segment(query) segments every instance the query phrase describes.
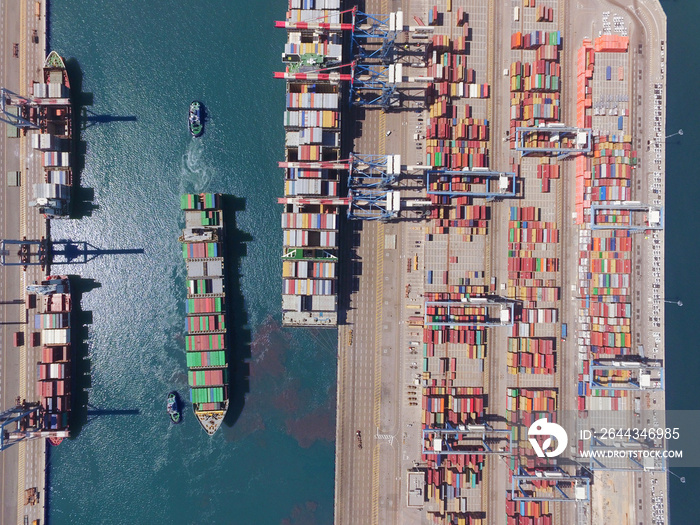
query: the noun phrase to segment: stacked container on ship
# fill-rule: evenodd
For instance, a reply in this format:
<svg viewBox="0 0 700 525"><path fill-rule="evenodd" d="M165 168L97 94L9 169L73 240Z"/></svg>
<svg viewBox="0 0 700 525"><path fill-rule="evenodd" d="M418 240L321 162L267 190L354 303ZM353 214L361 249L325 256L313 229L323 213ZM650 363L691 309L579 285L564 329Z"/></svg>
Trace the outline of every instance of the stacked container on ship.
<svg viewBox="0 0 700 525"><path fill-rule="evenodd" d="M225 288L224 243L225 228L220 194L205 193L181 195L181 208L185 213L185 227L179 240L183 243L183 254L187 269L187 290L185 332L185 344L191 400L195 415L207 433L211 435L217 431L223 420L229 405L228 388L228 375Z"/></svg>
<svg viewBox="0 0 700 525"><path fill-rule="evenodd" d="M289 326L335 326L337 322L337 283L338 239L339 185L343 170L347 171L347 163L341 162L340 135L340 109L341 93L340 76L336 73L318 75L318 70L341 64L343 51L341 30L327 28L327 24L337 24L341 21L340 0L290 0L287 20L275 25L287 29L288 38L282 58L286 68L285 73L275 75L287 79L286 107L284 122L286 134L285 161L279 164L285 171L285 197L279 200L284 206L281 223L283 231L283 324Z"/></svg>
<svg viewBox="0 0 700 525"><path fill-rule="evenodd" d="M42 435L49 437L53 444L58 444L64 438L69 436L69 414L71 410L71 386L72 366L71 321L72 303L69 278L65 276L48 276L41 284L27 286L29 305L36 302L36 311L33 324L34 330L40 330L42 346L41 359L37 364L37 391L42 409L40 413Z"/></svg>
<svg viewBox="0 0 700 525"><path fill-rule="evenodd" d="M44 170L44 183L34 184L34 200L29 204L36 207L48 218L65 218L69 216L72 182L71 156L73 151L73 120L70 96L70 84L64 61L56 52L52 51L45 60L43 83L34 82L32 102L36 105L38 113L35 117L40 128L38 133L31 134L32 148L40 151Z"/></svg>

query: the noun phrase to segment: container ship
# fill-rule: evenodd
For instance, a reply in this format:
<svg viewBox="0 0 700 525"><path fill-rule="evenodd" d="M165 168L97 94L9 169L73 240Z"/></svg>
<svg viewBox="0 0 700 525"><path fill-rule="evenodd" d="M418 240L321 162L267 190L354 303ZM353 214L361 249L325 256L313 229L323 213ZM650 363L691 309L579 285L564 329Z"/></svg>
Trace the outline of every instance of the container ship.
<svg viewBox="0 0 700 525"><path fill-rule="evenodd" d="M63 438L69 437L69 417L71 410L71 389L72 367L71 323L72 303L69 276L49 276L39 284L27 286L27 306L36 308L33 323L34 330L40 331L41 349L41 359L37 364L37 393L40 399L41 408L38 426L41 430L41 435L48 437L53 444L59 444ZM38 338L31 343L38 344Z"/></svg>
<svg viewBox="0 0 700 525"><path fill-rule="evenodd" d="M278 165L284 169L284 197L277 201L283 205L281 224L283 235L282 324L288 326L337 327L337 299L338 287L337 270L339 250L338 239L340 210L347 200L340 198L341 187L350 165L341 155L341 113L343 94L342 84L343 76L336 73L326 74L327 69L340 65L343 59L343 36L341 28L340 0L326 0L320 3L289 0L286 20L277 22L276 26L287 30L287 39L282 56L285 71L274 76L286 79L286 100L284 117L285 139L285 160ZM327 30L319 28L319 20L325 25L336 27ZM323 9L311 7L323 4Z"/></svg>
<svg viewBox="0 0 700 525"><path fill-rule="evenodd" d="M187 194L181 196L181 208L185 213L185 227L179 240L183 245L183 254L187 270L187 290L185 332L185 345L191 401L195 415L206 432L212 436L221 425L229 405L228 388L227 335L225 293L224 240L225 228L220 194L205 193L201 194Z"/></svg>
<svg viewBox="0 0 700 525"><path fill-rule="evenodd" d="M64 61L58 53L52 51L45 60L43 71L43 83L33 82L33 104L36 108L35 121L39 126L39 132L31 135L32 148L41 152L42 164L44 171L44 182L34 185L34 200L29 203L47 218L67 218L69 214L73 179L71 165L73 153L73 114L70 96L70 83Z"/></svg>

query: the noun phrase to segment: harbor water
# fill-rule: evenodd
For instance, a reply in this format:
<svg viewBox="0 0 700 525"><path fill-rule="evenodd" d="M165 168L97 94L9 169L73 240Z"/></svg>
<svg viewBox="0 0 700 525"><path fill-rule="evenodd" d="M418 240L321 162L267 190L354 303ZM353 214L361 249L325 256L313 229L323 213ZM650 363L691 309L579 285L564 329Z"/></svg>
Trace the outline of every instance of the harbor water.
<svg viewBox="0 0 700 525"><path fill-rule="evenodd" d="M685 134L669 137L666 142L666 274L666 299L673 301L681 300L684 306L666 303L666 346L667 368L666 376L667 408L675 410L698 410L697 376L700 369L700 354L697 350L697 320L700 315L700 281L697 276L697 262L700 258L700 247L695 232L700 229L700 216L697 212L697 197L700 193L700 180L697 175L697 153L700 149L700 132L696 124L700 121L700 106L697 102L697 87L700 83L700 45L695 22L700 16L700 3L675 0L662 0L662 5L667 15L668 25L668 41L666 47L667 69L667 112L666 135L672 135L682 128ZM697 522L697 503L700 496L700 468L675 469L669 476L671 524L688 524ZM680 482L679 477L685 477L686 484Z"/></svg>
<svg viewBox="0 0 700 525"><path fill-rule="evenodd" d="M197 524L329 524L333 513L336 365L336 331L280 329L281 250L280 207L275 201L282 193L282 171L276 166L283 153L284 82L272 80L272 71L280 69L285 33L274 28L273 21L285 17L286 0L263 2L254 9L242 1L116 2L105 0L67 0L50 5L50 46L66 58L86 108L80 151L86 153L76 211L82 218L52 224L52 238L73 240L73 264L55 265L52 272L83 276L74 286L82 293L77 368L80 399L89 405L77 413L76 437L50 449L49 516L51 525L150 523ZM184 347L185 268L178 237L184 221L179 206L180 193L206 191L233 195L227 206L227 228L234 254L227 259L236 382L232 389L230 416L216 435L209 438L193 416L189 402ZM188 103L195 99L203 101L208 117L203 137L193 140L187 130ZM165 409L167 392L178 389L186 403L182 425L171 425Z"/></svg>

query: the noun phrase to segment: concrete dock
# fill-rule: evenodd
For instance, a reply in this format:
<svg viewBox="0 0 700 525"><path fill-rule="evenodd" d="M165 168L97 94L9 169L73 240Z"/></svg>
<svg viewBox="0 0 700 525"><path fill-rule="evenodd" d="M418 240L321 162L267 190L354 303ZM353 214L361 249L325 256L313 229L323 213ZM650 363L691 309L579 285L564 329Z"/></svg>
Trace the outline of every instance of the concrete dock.
<svg viewBox="0 0 700 525"><path fill-rule="evenodd" d="M0 321L3 325L0 370L0 411L16 406L16 398L36 401L36 366L40 349L29 347L29 326L24 300L26 285L43 279L40 266L29 266L25 272L20 266L2 268ZM44 1L22 0L18 2L0 0L2 47L0 58L0 85L16 93L27 95L33 81L41 81L43 64L46 57L46 5ZM2 484L0 488L0 524L45 523L46 487L46 440L40 439L14 445L0 454ZM27 205L33 184L43 180L40 155L33 155L28 137L8 138L3 123L2 154L3 177L9 171L21 171L21 183L19 187L9 187L3 182L0 186L0 209L3 239L40 239L46 236L46 220ZM13 334L17 331L24 332L25 345L16 349L13 344ZM33 488L37 492L32 503L25 503ZM14 44L18 44L18 57L13 56ZM32 38L34 30L39 35L38 44ZM37 3L40 10L36 17Z"/></svg>
<svg viewBox="0 0 700 525"><path fill-rule="evenodd" d="M364 12L386 14L402 9L405 26L428 21L428 11L436 5L439 16L433 32L455 38L463 32L456 20L458 9L468 14L471 45L466 64L476 71L476 82L490 84L490 97L468 100L474 119L489 119L489 164L492 170L507 171L516 163L519 167L520 199L474 199L473 205L489 205L488 233L465 236L461 233L435 234L434 221L420 220L350 223L345 235L352 238L352 261L341 261L341 279L349 293L347 323L339 325L335 523L340 525L449 523L428 496L424 482L425 462L421 456L421 390L434 379L456 386L482 388L488 399L487 414L506 415L506 389L556 390L558 412L578 414L579 428L588 428L577 405L577 378L589 352L584 335L590 331L579 286L581 232L587 228L576 221L576 167L574 157L551 160L560 173L545 193L536 174L541 157L523 157L510 146L509 128L511 91L509 69L524 53L511 47L511 35L517 31L561 31L561 123L577 126L577 59L583 41L608 33L630 37L626 53L599 53L591 85L596 112L591 127L616 133L617 109L624 117L624 130L638 159L628 200L664 206L665 61L666 19L658 0L648 0L635 3L538 0L536 5L553 10L554 20L546 25L535 20L535 10L522 1L366 1ZM424 314L425 295L446 289L427 282L427 271L449 273L449 285L460 285L452 276L472 274L470 285L486 286L492 294L508 297L510 292L508 259L510 207L539 209L540 221L555 225L559 241L548 244L539 256L558 260L558 270L541 274L561 295L547 307L556 310L556 322L533 324L535 337L556 341L556 370L550 374L513 373L507 362L511 328L488 327L485 358L471 359L459 343L440 347L446 361L456 357L456 369L451 377L428 358L429 374L423 371L423 328L410 320ZM549 503L551 523L597 524L602 523L668 523L667 472L652 470L594 471L588 500ZM665 360L663 304L663 229L631 235L631 349L661 363ZM400 109L364 109L352 151L367 154L400 154L403 167L426 163L428 110L406 96ZM506 491L510 489L508 460L498 456L487 456L478 484L466 491L466 523L507 524ZM662 389L627 392L619 403L620 414L606 423L634 427L646 426L633 409L636 397L642 409L660 416L666 400ZM406 66L430 58L406 33L399 33L397 47L415 55L404 61L404 76L425 75L426 68ZM421 177L406 175L397 184L402 199L426 199L426 188ZM605 80L606 66L615 70L615 82ZM562 324L568 325L568 338L561 340ZM357 444L356 432L361 431L363 447Z"/></svg>

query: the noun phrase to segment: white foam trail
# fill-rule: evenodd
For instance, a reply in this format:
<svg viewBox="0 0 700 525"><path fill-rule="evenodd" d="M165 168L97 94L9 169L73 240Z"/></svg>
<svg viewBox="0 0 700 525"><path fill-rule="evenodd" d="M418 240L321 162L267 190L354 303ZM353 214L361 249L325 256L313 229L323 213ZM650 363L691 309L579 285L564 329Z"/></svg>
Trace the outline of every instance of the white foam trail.
<svg viewBox="0 0 700 525"><path fill-rule="evenodd" d="M192 192L199 193L205 191L210 184L211 176L211 170L203 160L203 156L204 148L200 139L194 138L189 141L187 150L182 158L181 169L181 184L188 188L192 187Z"/></svg>

